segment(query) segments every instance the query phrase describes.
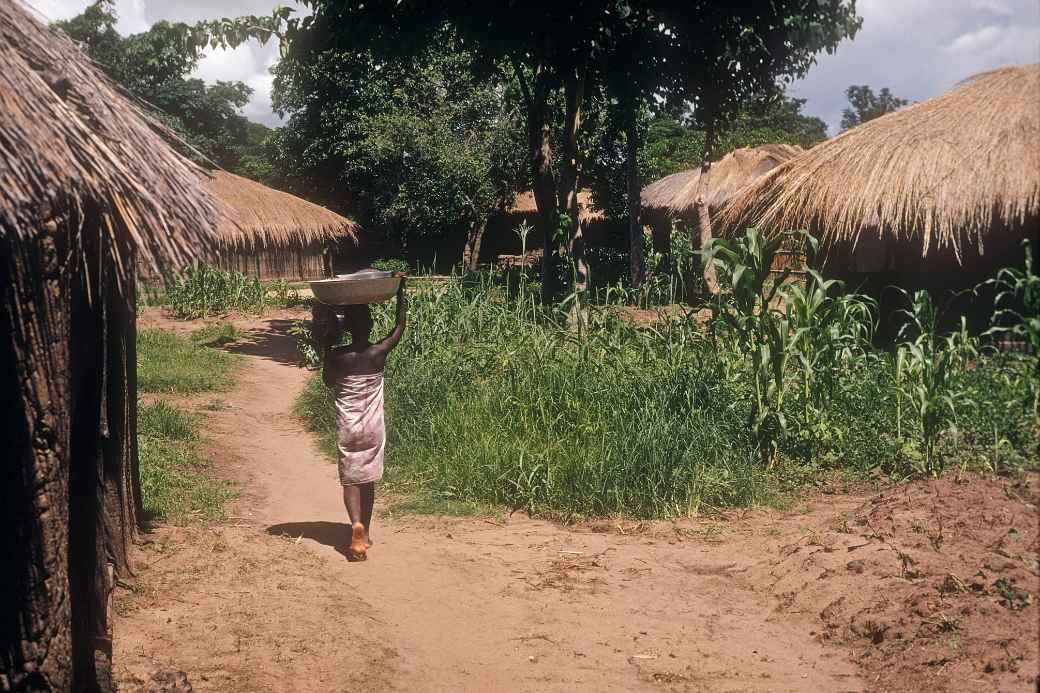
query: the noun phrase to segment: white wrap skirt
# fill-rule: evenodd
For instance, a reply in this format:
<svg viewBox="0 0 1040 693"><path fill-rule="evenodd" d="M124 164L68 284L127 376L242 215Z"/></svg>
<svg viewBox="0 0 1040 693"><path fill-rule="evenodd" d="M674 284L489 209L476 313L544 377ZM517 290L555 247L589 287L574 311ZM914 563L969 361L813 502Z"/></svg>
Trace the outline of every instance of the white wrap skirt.
<svg viewBox="0 0 1040 693"><path fill-rule="evenodd" d="M345 486L379 481L383 475L386 438L384 418L384 390L382 373L344 376L336 385L338 470L341 484Z"/></svg>

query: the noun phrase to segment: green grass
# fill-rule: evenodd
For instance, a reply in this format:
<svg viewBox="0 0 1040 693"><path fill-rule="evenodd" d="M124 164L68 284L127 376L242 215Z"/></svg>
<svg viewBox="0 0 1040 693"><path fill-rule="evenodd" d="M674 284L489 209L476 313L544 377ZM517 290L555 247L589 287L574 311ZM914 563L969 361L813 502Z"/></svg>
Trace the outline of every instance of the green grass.
<svg viewBox="0 0 1040 693"><path fill-rule="evenodd" d="M138 362L138 387L141 392L189 394L225 390L231 385L236 359L234 355L203 345L227 336L227 326L208 326L198 331L189 339L169 331L152 328L139 330L137 340Z"/></svg>
<svg viewBox="0 0 1040 693"><path fill-rule="evenodd" d="M226 483L217 480L208 473L209 463L198 452L198 419L184 410L161 401L140 407L138 422L138 435L140 474L144 509L151 518L180 524L193 520L215 520L223 517L225 505L234 495Z"/></svg>
<svg viewBox="0 0 1040 693"><path fill-rule="evenodd" d="M240 334L232 323L222 322L206 324L190 334L190 341L194 344L200 346L219 346L234 341L240 337Z"/></svg>
<svg viewBox="0 0 1040 693"><path fill-rule="evenodd" d="M897 403L892 356L870 348L840 364L825 408L815 410L802 396L797 369L790 365L788 395L782 406L787 428L777 436L776 463L766 466L752 429L756 384L748 359L726 332L714 339L696 322L677 319L648 328L631 326L609 310L592 309L587 326L561 327L559 315L520 295L487 282L446 282L435 288L413 284L407 335L390 357L386 370L387 484L418 507L506 506L557 517L580 516L677 517L724 507L782 503L805 486L827 480L913 475L920 472L919 423L904 398ZM963 394L955 426L945 432L939 445L946 464L1002 471L1034 463L1038 428L1026 405L1030 372L1012 357L984 356L970 369L956 372L954 387ZM315 374L299 398L296 411L319 436L323 450L334 455L334 417L331 394ZM393 304L378 306L379 332L388 330Z"/></svg>

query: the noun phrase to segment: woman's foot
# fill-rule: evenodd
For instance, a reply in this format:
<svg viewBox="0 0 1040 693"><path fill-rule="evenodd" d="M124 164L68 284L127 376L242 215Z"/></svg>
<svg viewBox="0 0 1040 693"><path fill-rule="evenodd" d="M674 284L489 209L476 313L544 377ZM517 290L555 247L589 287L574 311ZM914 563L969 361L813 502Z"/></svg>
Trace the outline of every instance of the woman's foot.
<svg viewBox="0 0 1040 693"><path fill-rule="evenodd" d="M367 533L363 524L357 523L352 526L352 537L349 552L353 560L362 561L367 559L367 549L369 545L366 540Z"/></svg>

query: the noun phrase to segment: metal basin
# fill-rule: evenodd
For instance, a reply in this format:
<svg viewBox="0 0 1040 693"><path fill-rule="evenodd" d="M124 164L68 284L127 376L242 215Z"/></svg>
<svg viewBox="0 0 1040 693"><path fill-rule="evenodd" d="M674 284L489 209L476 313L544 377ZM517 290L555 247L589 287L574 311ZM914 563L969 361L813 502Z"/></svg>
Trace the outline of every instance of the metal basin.
<svg viewBox="0 0 1040 693"><path fill-rule="evenodd" d="M376 303L387 300L395 295L402 279L393 273L374 270L363 270L352 274L338 275L332 279L313 281L309 283L315 298L322 303L335 306Z"/></svg>

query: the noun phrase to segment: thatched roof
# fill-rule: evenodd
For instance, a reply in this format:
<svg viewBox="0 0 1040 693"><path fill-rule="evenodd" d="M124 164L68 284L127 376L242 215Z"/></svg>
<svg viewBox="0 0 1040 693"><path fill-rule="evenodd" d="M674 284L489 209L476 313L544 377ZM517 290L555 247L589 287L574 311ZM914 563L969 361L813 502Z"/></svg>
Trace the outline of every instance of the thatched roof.
<svg viewBox="0 0 1040 693"><path fill-rule="evenodd" d="M296 196L270 188L254 181L220 170L214 170L208 177L208 187L226 208L224 217L218 228L223 246L258 249L281 249L344 238L355 240L358 227L355 222Z"/></svg>
<svg viewBox="0 0 1040 693"><path fill-rule="evenodd" d="M581 223L604 219L605 215L603 211L595 208L590 190L584 189L578 191L579 218ZM511 206L506 211L507 213L522 214L531 214L537 211L536 203L533 192L525 191L516 195Z"/></svg>
<svg viewBox="0 0 1040 693"><path fill-rule="evenodd" d="M729 153L710 167L708 203L710 209L719 209L750 183L769 171L801 154L804 150L797 145L779 144L769 144L754 148L739 148ZM665 211L674 214L681 214L692 210L696 201L700 172L698 168L669 175L645 187L642 192L642 204L645 209Z"/></svg>
<svg viewBox="0 0 1040 693"><path fill-rule="evenodd" d="M124 253L132 248L140 259L157 269L184 265L210 248L217 208L201 181L198 168L172 150L149 125L149 118L138 109L83 54L70 39L40 23L16 2L1 0L0 5L0 232L25 240L39 234L51 220L72 213L72 223L79 224L85 215L98 215L100 227L115 243L114 257L127 272Z"/></svg>
<svg viewBox="0 0 1040 693"><path fill-rule="evenodd" d="M1020 234L1027 219L1036 219L1040 204L1040 65L1006 67L974 76L947 93L868 122L819 145L748 187L730 204L725 215L728 227L756 225L768 231L811 228L828 245L834 241L856 242L862 229L873 228L895 240L920 242L925 256L933 246L952 248L959 258L964 242L982 244L985 234L1014 228Z"/></svg>

